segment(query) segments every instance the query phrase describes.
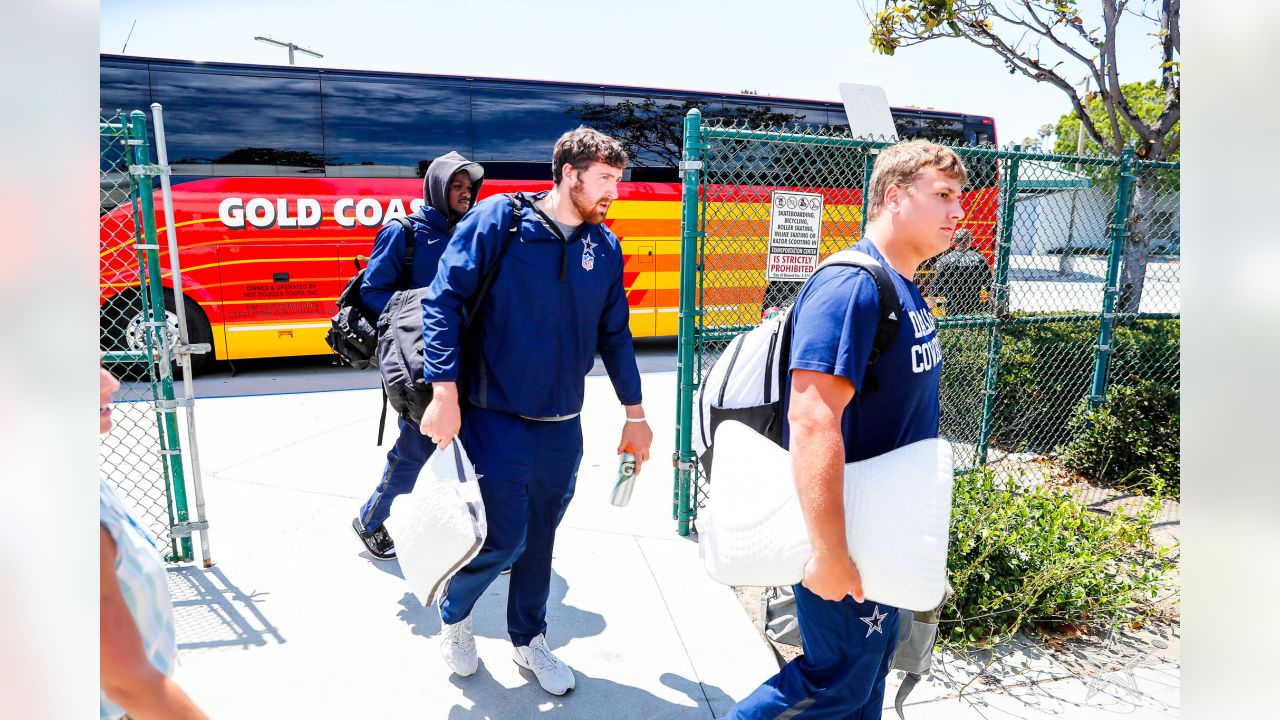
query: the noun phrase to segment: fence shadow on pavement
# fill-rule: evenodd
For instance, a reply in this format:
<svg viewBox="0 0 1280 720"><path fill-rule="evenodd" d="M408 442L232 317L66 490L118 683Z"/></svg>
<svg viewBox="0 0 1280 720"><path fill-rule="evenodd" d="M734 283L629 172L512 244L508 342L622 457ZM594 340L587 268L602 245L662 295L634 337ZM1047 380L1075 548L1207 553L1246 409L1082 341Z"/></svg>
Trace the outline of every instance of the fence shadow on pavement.
<svg viewBox="0 0 1280 720"><path fill-rule="evenodd" d="M283 644L287 641L257 607L265 593L245 593L228 579L221 569L215 567L206 569L190 566L168 568L168 585L173 602L178 650L185 651L227 648L244 649L272 644Z"/></svg>

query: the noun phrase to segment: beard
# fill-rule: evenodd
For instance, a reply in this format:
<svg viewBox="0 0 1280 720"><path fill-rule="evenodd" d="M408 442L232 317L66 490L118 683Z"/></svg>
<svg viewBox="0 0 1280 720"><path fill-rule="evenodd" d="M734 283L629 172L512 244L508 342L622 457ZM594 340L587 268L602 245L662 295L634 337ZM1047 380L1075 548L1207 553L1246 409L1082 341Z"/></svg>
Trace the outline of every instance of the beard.
<svg viewBox="0 0 1280 720"><path fill-rule="evenodd" d="M463 203L464 202L451 203L449 206L448 219L454 223L458 222L466 213L470 208L472 203L470 201ZM457 206L462 206L460 211Z"/></svg>
<svg viewBox="0 0 1280 720"><path fill-rule="evenodd" d="M607 206L602 210L599 206L601 202L608 202L604 196L589 199L583 187L583 183L579 180L569 187L569 199L578 214L586 223L598 225L604 222L607 211Z"/></svg>

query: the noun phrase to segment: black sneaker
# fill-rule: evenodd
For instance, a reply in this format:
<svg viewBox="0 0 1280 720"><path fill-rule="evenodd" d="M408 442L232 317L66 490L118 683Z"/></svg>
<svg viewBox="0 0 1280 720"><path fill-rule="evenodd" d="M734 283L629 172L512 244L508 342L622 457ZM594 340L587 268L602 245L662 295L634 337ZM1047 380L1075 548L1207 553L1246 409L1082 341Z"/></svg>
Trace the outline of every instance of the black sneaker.
<svg viewBox="0 0 1280 720"><path fill-rule="evenodd" d="M393 542L384 525L371 533L365 532L359 518L354 518L352 524L353 529L371 555L376 559L385 560L395 559L396 555Z"/></svg>

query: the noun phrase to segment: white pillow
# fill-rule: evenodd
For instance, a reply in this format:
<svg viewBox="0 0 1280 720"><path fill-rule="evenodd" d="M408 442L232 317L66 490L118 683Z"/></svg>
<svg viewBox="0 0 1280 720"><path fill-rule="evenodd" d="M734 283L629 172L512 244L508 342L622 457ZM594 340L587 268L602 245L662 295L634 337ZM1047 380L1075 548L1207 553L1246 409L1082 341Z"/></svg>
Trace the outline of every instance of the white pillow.
<svg viewBox="0 0 1280 720"><path fill-rule="evenodd" d="M419 475L413 491L395 498L386 526L393 540L403 577L423 605L430 605L441 600L450 578L478 554L487 534L487 521L474 470L459 439L455 438L448 448L434 452Z"/></svg>
<svg viewBox="0 0 1280 720"><path fill-rule="evenodd" d="M923 613L938 607L945 591L948 532L953 479L952 451L949 442L931 438L845 467L846 532L850 551L860 573L866 598L884 604ZM789 452L741 423L727 420L717 427L710 496L697 521L700 549L707 572L716 581L730 585L775 586L799 583L812 550L793 481Z"/></svg>

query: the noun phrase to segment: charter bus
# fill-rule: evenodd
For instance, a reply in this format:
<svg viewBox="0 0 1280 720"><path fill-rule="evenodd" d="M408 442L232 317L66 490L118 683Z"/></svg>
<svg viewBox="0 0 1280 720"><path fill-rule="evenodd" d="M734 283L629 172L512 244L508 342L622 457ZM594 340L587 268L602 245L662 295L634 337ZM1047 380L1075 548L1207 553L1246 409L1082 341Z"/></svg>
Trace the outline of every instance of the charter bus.
<svg viewBox="0 0 1280 720"><path fill-rule="evenodd" d="M455 149L485 167L482 198L496 193L549 189L551 146L560 134L579 125L593 126L622 140L632 158L606 222L622 243L631 331L636 338L677 334L681 191L678 174L683 116L694 106L707 118L733 118L755 125L787 123L839 129L848 125L842 103L761 96L528 80L187 61L106 54L100 55L100 107L105 114L163 104L176 233L191 342L211 342L214 352L192 358L198 366L214 360L329 354L323 338L340 292L383 223L422 204L422 176L431 159ZM130 327L128 294L138 281L128 273L133 247L105 229L129 214L128 202L102 192L101 298L104 329ZM978 145L996 144L995 124L990 117L914 109L892 109L899 135ZM964 232L978 251L990 256L994 223L993 176L967 187ZM175 308L166 249L162 253L168 310ZM754 290L757 313L765 291L763 254ZM157 227L163 240L165 220L157 197ZM132 333L103 343L134 343ZM859 194L841 202L860 204Z"/></svg>

